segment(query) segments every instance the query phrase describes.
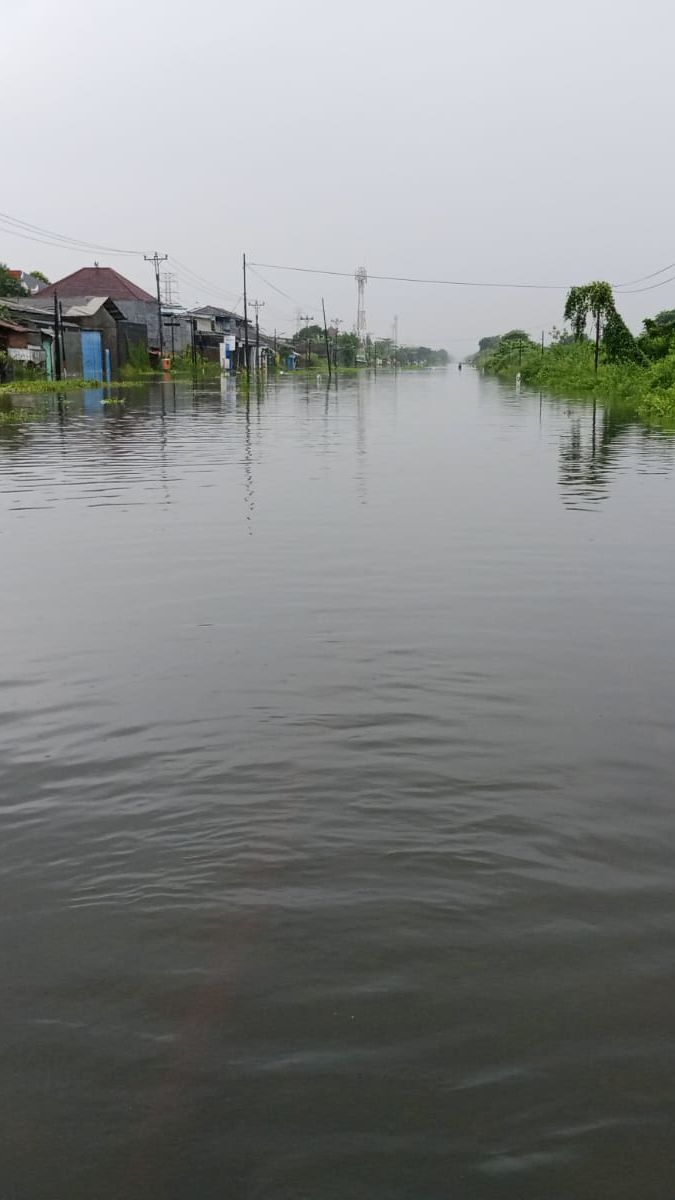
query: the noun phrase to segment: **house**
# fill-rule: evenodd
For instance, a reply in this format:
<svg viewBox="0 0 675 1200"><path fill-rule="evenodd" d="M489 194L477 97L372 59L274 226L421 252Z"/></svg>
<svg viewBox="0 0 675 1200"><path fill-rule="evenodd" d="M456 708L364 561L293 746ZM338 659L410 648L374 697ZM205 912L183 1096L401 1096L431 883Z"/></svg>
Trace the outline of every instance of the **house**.
<svg viewBox="0 0 675 1200"><path fill-rule="evenodd" d="M9 370L8 359L23 360L28 351L28 330L25 326L5 319L0 318L0 382L4 382Z"/></svg>
<svg viewBox="0 0 675 1200"><path fill-rule="evenodd" d="M114 302L121 313L124 320L135 326L145 325L147 347L159 348L159 313L157 299L138 285L111 268L96 265L83 268L43 288L39 294L40 301L52 299L56 293L62 303L82 304L94 298L104 297Z"/></svg>
<svg viewBox="0 0 675 1200"><path fill-rule="evenodd" d="M64 375L99 380L109 377L133 358L133 348L139 345L144 352L147 348L145 325L136 325L126 320L118 305L108 297L93 297L88 300L72 304L60 301L61 364ZM44 300L39 296L24 299L8 298L3 302L11 317L27 331L28 342L27 353L17 354L10 352L10 357L34 361L44 368L49 378L53 377L55 358L55 320L53 300Z"/></svg>
<svg viewBox="0 0 675 1200"><path fill-rule="evenodd" d="M244 367L246 335L245 321L242 315L216 306L206 305L194 310L192 314L195 320L195 334L198 352L204 353L202 347L205 339L218 337L221 348L220 359L223 370L230 370ZM259 331L258 336L258 365L262 365L276 354L275 341ZM255 365L256 330L254 325L248 321L248 341L251 367Z"/></svg>
<svg viewBox="0 0 675 1200"><path fill-rule="evenodd" d="M48 378L53 378L55 327L53 305L40 305L35 297L13 298L2 299L3 308L11 314L4 324L14 326L14 336L7 337L7 352L9 359L26 364L32 364L37 368L46 372ZM62 361L68 374L81 375L80 331L74 322L63 320L61 334ZM2 349L2 330L0 330L0 349Z"/></svg>
<svg viewBox="0 0 675 1200"><path fill-rule="evenodd" d="M43 282L35 276L20 269L10 269L8 273L11 277L17 281L28 295L34 295L41 291L45 286Z"/></svg>

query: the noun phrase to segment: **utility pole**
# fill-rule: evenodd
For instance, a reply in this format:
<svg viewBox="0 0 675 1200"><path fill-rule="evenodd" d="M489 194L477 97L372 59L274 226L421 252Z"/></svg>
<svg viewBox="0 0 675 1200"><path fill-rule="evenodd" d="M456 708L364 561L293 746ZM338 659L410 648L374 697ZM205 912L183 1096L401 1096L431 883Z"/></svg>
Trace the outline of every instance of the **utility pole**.
<svg viewBox="0 0 675 1200"><path fill-rule="evenodd" d="M311 362L311 344L309 334L306 339L306 365L309 366ZM300 323L304 321L306 324L306 328L309 329L309 324L313 319L313 317L307 314L298 314L298 319Z"/></svg>
<svg viewBox="0 0 675 1200"><path fill-rule="evenodd" d="M255 357L255 362L256 370L258 369L260 364L259 359L259 308L264 307L264 303L254 299L251 303L255 310L255 337L256 335L255 348L256 352Z"/></svg>
<svg viewBox="0 0 675 1200"><path fill-rule="evenodd" d="M59 318L60 330L61 356L62 374L66 379L68 377L66 351L64 333L63 306L62 301L59 301Z"/></svg>
<svg viewBox="0 0 675 1200"><path fill-rule="evenodd" d="M153 263L155 272L158 315L159 337L159 342L160 360L163 356L163 336L162 313L161 287L160 280L160 263L168 259L168 255L159 255L156 250L152 256L144 255L144 260Z"/></svg>
<svg viewBox="0 0 675 1200"><path fill-rule="evenodd" d="M394 315L393 325L394 359L394 368L396 373L398 366L398 315Z"/></svg>
<svg viewBox="0 0 675 1200"><path fill-rule="evenodd" d="M55 291L54 296L54 370L57 382L62 379L61 357L60 320L58 294Z"/></svg>
<svg viewBox="0 0 675 1200"><path fill-rule="evenodd" d="M244 333L245 355L245 365L247 377L250 379L250 365L249 344L248 321L247 283L246 260L246 255L244 252L243 257L243 288L244 310Z"/></svg>
<svg viewBox="0 0 675 1200"><path fill-rule="evenodd" d="M544 352L544 332L542 329L541 340L541 354L543 358Z"/></svg>
<svg viewBox="0 0 675 1200"><path fill-rule="evenodd" d="M338 349L339 327L343 323L343 320L338 318L333 318L332 323L335 329L334 348L334 361L337 375L338 361Z"/></svg>
<svg viewBox="0 0 675 1200"><path fill-rule="evenodd" d="M329 381L330 385L332 371L331 364L331 358L329 338L326 317L325 302L322 296L322 306L324 330L324 334L327 362Z"/></svg>
<svg viewBox="0 0 675 1200"><path fill-rule="evenodd" d="M180 327L181 322L172 315L169 320L165 322L166 327L171 328L171 350L172 360L175 355L175 335L174 333L175 329Z"/></svg>

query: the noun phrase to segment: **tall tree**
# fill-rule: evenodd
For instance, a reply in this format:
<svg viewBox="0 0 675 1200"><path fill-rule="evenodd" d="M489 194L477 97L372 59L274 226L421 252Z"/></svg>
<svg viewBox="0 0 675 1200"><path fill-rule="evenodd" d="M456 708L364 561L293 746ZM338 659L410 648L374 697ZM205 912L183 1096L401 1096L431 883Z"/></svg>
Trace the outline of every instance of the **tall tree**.
<svg viewBox="0 0 675 1200"><path fill-rule="evenodd" d="M595 353L594 357L596 373L598 368L600 340L602 325L615 311L614 299L611 285L604 281L594 281L586 285L571 288L567 296L564 314L565 319L571 322L576 340L581 340L589 314L593 317L595 332Z"/></svg>

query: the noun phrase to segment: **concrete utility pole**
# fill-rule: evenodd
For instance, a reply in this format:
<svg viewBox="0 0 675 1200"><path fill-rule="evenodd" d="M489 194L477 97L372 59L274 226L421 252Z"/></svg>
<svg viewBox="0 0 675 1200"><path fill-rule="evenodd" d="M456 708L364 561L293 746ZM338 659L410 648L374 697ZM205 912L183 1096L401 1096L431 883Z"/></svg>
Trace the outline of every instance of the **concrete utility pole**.
<svg viewBox="0 0 675 1200"><path fill-rule="evenodd" d="M324 334L327 362L329 382L330 383L332 372L331 359L331 355L327 322L324 298L322 296L322 308L323 318Z"/></svg>
<svg viewBox="0 0 675 1200"><path fill-rule="evenodd" d="M264 306L264 302L256 300L250 302L255 309L255 323L256 339L255 346L256 352L255 361L256 369L259 369L260 364L259 359L259 309Z"/></svg>
<svg viewBox="0 0 675 1200"><path fill-rule="evenodd" d="M54 297L54 340L53 344L54 352L53 370L57 381L61 381L62 375L61 350L60 325L60 318L58 294L55 290Z"/></svg>
<svg viewBox="0 0 675 1200"><path fill-rule="evenodd" d="M163 339L162 307L160 275L160 263L168 259L168 254L160 255L156 250L152 256L144 255L144 260L153 263L155 272L157 300L158 314L159 338L159 342L160 360L163 356L163 350L164 346Z"/></svg>
<svg viewBox="0 0 675 1200"><path fill-rule="evenodd" d="M313 319L312 315L298 313L299 330L302 326L303 321L308 329L310 323ZM306 365L309 366L311 361L311 343L308 335L306 341L306 355L307 361Z"/></svg>
<svg viewBox="0 0 675 1200"><path fill-rule="evenodd" d="M244 252L243 257L243 289L244 311L244 332L245 354L245 365L247 377L250 379L250 358L248 328L248 313L247 290L247 278L246 255Z"/></svg>
<svg viewBox="0 0 675 1200"><path fill-rule="evenodd" d="M338 318L333 318L331 324L335 328L334 347L334 362L337 373L338 359L338 348L339 326L344 323L342 319Z"/></svg>

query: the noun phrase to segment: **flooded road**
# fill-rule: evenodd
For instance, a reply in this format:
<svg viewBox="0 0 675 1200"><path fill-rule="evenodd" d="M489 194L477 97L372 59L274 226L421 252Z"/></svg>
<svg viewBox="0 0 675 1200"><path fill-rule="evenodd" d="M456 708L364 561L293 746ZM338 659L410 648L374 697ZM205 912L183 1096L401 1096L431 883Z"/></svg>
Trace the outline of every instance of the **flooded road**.
<svg viewBox="0 0 675 1200"><path fill-rule="evenodd" d="M337 394L286 376L247 404L233 385L156 384L104 409L93 392L46 420L0 427L0 543L3 609L0 709L2 1027L2 1194L13 1200L179 1198L543 1200L662 1200L672 1192L675 1043L673 728L675 705L675 485L672 439L582 405L528 395L455 371L341 380Z"/></svg>

